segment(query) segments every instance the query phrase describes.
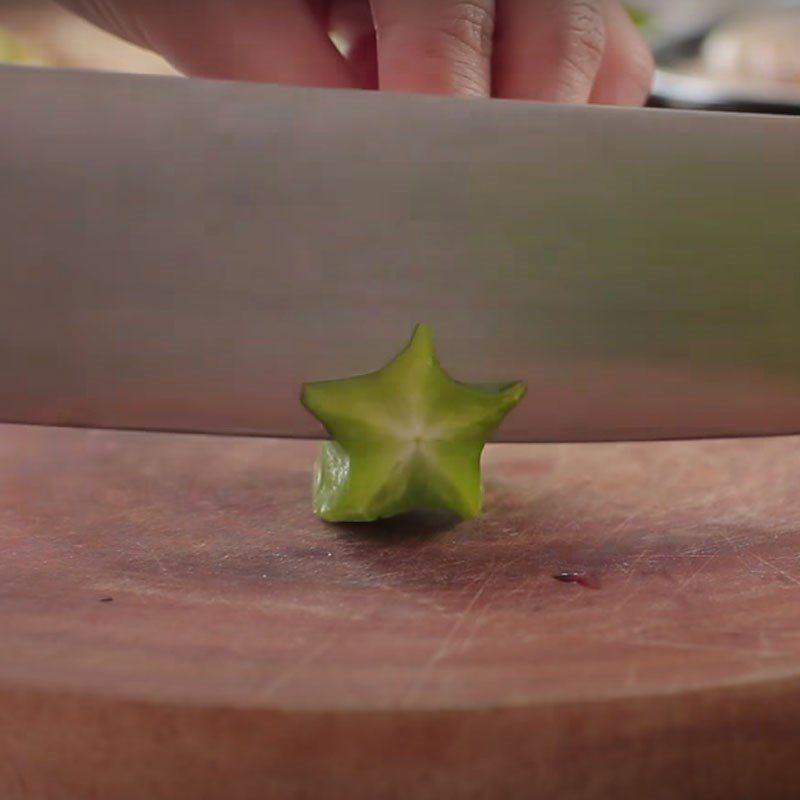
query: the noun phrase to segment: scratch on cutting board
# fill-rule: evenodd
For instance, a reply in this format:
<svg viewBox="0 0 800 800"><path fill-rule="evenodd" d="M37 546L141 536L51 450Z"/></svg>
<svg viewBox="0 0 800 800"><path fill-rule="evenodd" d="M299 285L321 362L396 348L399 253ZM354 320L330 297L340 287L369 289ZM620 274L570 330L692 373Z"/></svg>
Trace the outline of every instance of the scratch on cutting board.
<svg viewBox="0 0 800 800"><path fill-rule="evenodd" d="M748 547L738 545L730 534L722 533L725 539L751 574L757 574L752 561L756 561L768 569L773 571L781 576L787 581L797 586L800 586L800 580L784 570L758 553L751 553Z"/></svg>
<svg viewBox="0 0 800 800"><path fill-rule="evenodd" d="M452 651L454 642L465 621L480 599L492 578L492 569L490 566L488 575L480 581L480 585L463 610L458 616L451 627L429 659L423 664L415 678L401 700L400 706L406 706L413 701L420 689L428 679L437 665Z"/></svg>
<svg viewBox="0 0 800 800"><path fill-rule="evenodd" d="M478 632L483 625L487 616L488 612L492 605L491 600L483 606L478 613L474 621L459 647L459 652L462 652L468 649L477 635Z"/></svg>
<svg viewBox="0 0 800 800"><path fill-rule="evenodd" d="M719 552L709 553L709 557L701 560L699 564L685 579L680 582L670 596L654 608L654 611L658 611L684 595L689 587L707 568L712 561L714 557L718 556Z"/></svg>
<svg viewBox="0 0 800 800"><path fill-rule="evenodd" d="M742 547L734 538L731 534L724 531L722 531L723 538L747 571L751 575L755 573L752 562L748 558L749 550L746 546Z"/></svg>
<svg viewBox="0 0 800 800"><path fill-rule="evenodd" d="M797 586L800 586L800 580L779 567L775 564L758 554L754 554L757 560L767 567L780 575L788 581Z"/></svg>
<svg viewBox="0 0 800 800"><path fill-rule="evenodd" d="M275 693L296 676L320 658L334 647L336 641L328 641L323 643L316 648L312 649L265 685L253 693L254 699L261 701L272 699Z"/></svg>
<svg viewBox="0 0 800 800"><path fill-rule="evenodd" d="M156 564L162 575L166 576L168 574L166 569L158 554L154 548L146 546L142 541L135 541L136 545L150 556Z"/></svg>
<svg viewBox="0 0 800 800"><path fill-rule="evenodd" d="M637 573L637 569L639 565L649 554L649 550L645 549L637 555L629 565L627 574L625 580L621 586L621 590L626 593L623 598L613 610L613 615L616 616L641 590L641 586L635 585L629 589L632 580Z"/></svg>

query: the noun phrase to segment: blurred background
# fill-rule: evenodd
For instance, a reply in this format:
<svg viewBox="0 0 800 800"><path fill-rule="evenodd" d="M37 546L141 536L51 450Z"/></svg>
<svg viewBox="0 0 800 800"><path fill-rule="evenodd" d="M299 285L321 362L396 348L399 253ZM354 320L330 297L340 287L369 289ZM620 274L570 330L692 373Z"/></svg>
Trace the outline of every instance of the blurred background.
<svg viewBox="0 0 800 800"><path fill-rule="evenodd" d="M128 44L91 26L49 0L0 0L0 61L8 62L41 63L53 66L148 73L170 73L170 68L163 60L148 52Z"/></svg>
<svg viewBox="0 0 800 800"><path fill-rule="evenodd" d="M659 69L651 105L667 106L800 113L800 0L635 0L629 7L656 52ZM73 16L49 0L0 0L0 61L146 73L171 73L171 68L159 57L122 42Z"/></svg>

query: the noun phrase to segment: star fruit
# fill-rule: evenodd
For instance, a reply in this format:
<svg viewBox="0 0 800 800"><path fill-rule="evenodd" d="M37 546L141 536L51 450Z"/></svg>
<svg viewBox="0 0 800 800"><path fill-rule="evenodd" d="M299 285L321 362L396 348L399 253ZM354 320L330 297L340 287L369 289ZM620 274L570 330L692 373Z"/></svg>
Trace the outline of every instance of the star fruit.
<svg viewBox="0 0 800 800"><path fill-rule="evenodd" d="M367 522L412 511L431 510L448 511L464 519L476 518L482 511L483 491L480 460L485 444L505 417L524 398L526 386L519 382L490 387L458 383L443 370L436 355L430 326L418 325L409 344L394 360L376 372L347 379L310 383L303 386L302 403L325 427L333 440L322 444L314 475L313 502L315 514L330 522Z"/></svg>

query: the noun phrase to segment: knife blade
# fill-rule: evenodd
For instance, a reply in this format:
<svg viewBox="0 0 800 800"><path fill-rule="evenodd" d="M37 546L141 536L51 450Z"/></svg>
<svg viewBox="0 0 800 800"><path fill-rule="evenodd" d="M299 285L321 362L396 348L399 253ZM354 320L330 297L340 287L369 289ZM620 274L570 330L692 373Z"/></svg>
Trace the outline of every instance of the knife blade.
<svg viewBox="0 0 800 800"><path fill-rule="evenodd" d="M800 161L797 157L798 119L636 109L559 107L531 103L402 96L6 67L0 70L0 243L0 422L301 437L323 433L297 401L302 381L342 377L379 368L398 350L418 321L432 323L443 363L457 378L472 381L526 380L529 396L498 434L503 441L593 441L767 435L800 432Z"/></svg>

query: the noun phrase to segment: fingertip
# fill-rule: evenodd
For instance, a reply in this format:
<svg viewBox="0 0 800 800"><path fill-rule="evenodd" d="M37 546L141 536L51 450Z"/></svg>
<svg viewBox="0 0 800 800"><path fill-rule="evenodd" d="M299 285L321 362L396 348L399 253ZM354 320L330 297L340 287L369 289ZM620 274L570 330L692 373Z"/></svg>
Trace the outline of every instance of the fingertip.
<svg viewBox="0 0 800 800"><path fill-rule="evenodd" d="M641 106L646 102L651 92L655 68L654 59L651 50L623 7L616 4L608 8L607 14L608 46L589 101L594 104L629 106Z"/></svg>

